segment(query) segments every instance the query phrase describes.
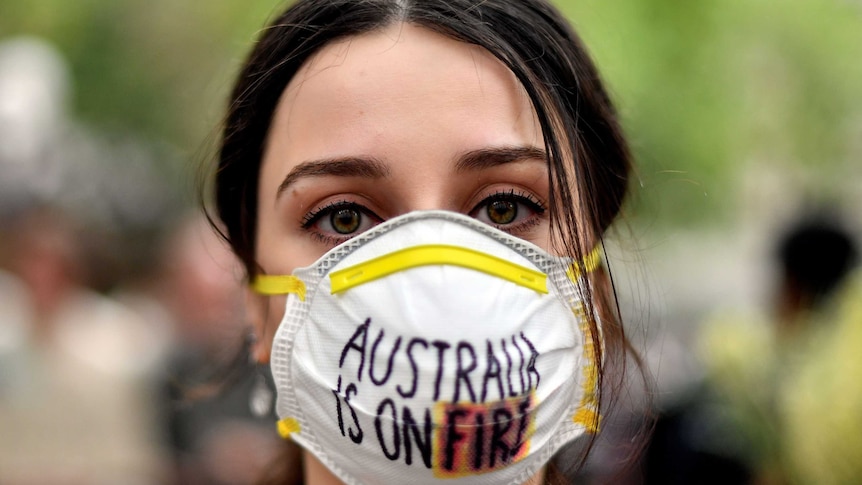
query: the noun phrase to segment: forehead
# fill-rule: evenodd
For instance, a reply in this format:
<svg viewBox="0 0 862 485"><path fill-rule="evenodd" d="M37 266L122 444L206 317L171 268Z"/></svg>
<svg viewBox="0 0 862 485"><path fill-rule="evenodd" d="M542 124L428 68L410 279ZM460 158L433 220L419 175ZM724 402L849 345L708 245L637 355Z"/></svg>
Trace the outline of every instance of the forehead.
<svg viewBox="0 0 862 485"><path fill-rule="evenodd" d="M474 145L501 144L511 143L513 137L539 143L541 138L533 109L523 88L509 69L483 48L458 41L415 25L399 23L374 32L344 39L326 45L306 62L285 90L276 113L276 126L291 143L291 158L350 155L359 152L379 151L395 143L421 141L422 135L446 133L456 126L462 137L446 140Z"/></svg>

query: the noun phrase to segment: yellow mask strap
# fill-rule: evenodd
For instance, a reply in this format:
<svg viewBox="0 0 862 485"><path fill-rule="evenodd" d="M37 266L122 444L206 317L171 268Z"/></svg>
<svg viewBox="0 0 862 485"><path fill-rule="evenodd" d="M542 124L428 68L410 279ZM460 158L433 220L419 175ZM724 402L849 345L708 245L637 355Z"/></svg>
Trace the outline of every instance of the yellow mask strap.
<svg viewBox="0 0 862 485"><path fill-rule="evenodd" d="M306 288L304 282L297 277L292 275L257 275L251 283L251 288L256 292L263 295L273 295L296 294L302 302L305 300Z"/></svg>
<svg viewBox="0 0 862 485"><path fill-rule="evenodd" d="M573 262L567 269L566 273L571 281L576 282L580 278L583 273L590 273L596 270L601 265L603 249L601 245L598 245L585 256L582 261Z"/></svg>
<svg viewBox="0 0 862 485"><path fill-rule="evenodd" d="M583 375L582 389L583 395L580 403L573 418L574 423L582 426L590 433L599 433L602 417L599 412L599 365L594 344L593 331L586 316L586 309L582 303L578 303L572 310L577 319L581 322L580 326L585 338L584 351L585 362L582 369Z"/></svg>
<svg viewBox="0 0 862 485"><path fill-rule="evenodd" d="M301 427L299 423L296 419L291 417L286 418L282 419L277 422L277 430L280 436L284 439L288 439L291 435L301 433Z"/></svg>

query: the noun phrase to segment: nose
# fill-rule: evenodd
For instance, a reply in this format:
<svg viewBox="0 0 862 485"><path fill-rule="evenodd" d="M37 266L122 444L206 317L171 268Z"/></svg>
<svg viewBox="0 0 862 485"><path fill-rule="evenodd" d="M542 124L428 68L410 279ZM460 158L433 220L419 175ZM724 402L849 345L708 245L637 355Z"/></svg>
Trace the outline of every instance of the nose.
<svg viewBox="0 0 862 485"><path fill-rule="evenodd" d="M397 195L399 200L397 206L399 214L424 210L446 210L460 212L468 209L464 208L457 192L457 181L452 179L451 175L438 173L431 174L421 170L415 170L411 173L406 173L399 179Z"/></svg>

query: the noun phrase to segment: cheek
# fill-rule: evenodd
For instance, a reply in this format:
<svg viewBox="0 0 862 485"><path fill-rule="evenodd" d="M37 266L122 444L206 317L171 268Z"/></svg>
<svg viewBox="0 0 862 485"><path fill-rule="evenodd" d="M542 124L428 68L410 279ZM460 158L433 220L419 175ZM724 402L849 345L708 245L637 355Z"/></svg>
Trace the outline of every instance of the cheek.
<svg viewBox="0 0 862 485"><path fill-rule="evenodd" d="M285 310L286 297L282 296L271 296L266 298L265 307L261 324L263 325L259 330L259 334L262 340L262 347L268 355L271 349L275 334L283 318Z"/></svg>
<svg viewBox="0 0 862 485"><path fill-rule="evenodd" d="M283 317L286 301L286 297L282 295L269 296L261 295L248 288L246 292L246 312L253 329L255 340L252 350L252 357L259 363L268 362L274 336Z"/></svg>
<svg viewBox="0 0 862 485"><path fill-rule="evenodd" d="M535 238L530 241L549 253L553 254L557 256L561 256L555 249L552 240L550 220L542 220L538 229L535 234Z"/></svg>

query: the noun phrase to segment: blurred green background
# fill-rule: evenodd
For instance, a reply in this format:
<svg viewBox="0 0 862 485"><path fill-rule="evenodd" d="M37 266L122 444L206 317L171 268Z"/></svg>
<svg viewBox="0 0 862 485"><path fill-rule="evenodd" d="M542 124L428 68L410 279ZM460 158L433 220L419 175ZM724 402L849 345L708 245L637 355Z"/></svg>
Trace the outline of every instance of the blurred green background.
<svg viewBox="0 0 862 485"><path fill-rule="evenodd" d="M770 289L772 240L797 215L827 206L859 229L857 209L862 202L862 0L719 1L645 0L557 0L591 50L618 106L636 158L637 172L619 240L623 250L612 254L624 296L632 295L633 324L652 330L667 325L684 335L713 306L764 303ZM195 204L194 178L203 164L214 156L227 94L240 65L260 29L285 6L281 1L127 0L2 0L0 40L31 36L49 42L69 66L64 123L83 133L88 149L75 148L75 138L52 143L70 148L52 164L83 175L60 190L43 189L42 199L66 198L92 221L87 243L96 272L91 285L104 290L146 271L152 259L153 242L168 220ZM6 172L7 185L21 186ZM57 180L75 180L68 173Z"/></svg>
<svg viewBox="0 0 862 485"><path fill-rule="evenodd" d="M858 179L862 132L862 11L859 1L843 0L740 1L598 0L559 0L594 54L619 104L637 156L641 187L637 200L638 212L661 227L729 223L748 200L741 190L757 190L759 171L746 183L741 180L757 166L795 174L784 189L811 197L848 198L847 177ZM0 36L36 35L54 44L71 65L73 116L101 130L126 132L172 146L179 152L178 164L206 155L212 143L232 75L264 22L279 6L279 2L263 1L80 0L3 0Z"/></svg>

